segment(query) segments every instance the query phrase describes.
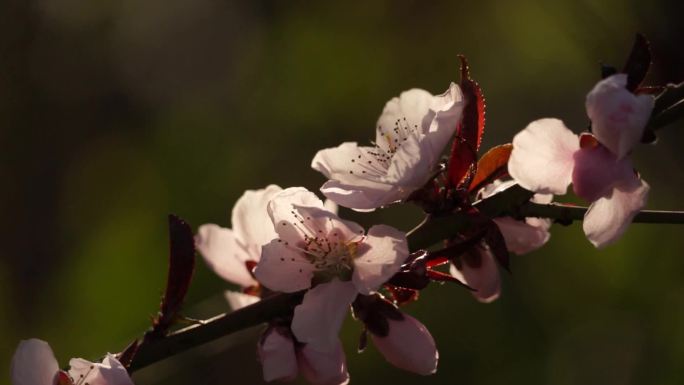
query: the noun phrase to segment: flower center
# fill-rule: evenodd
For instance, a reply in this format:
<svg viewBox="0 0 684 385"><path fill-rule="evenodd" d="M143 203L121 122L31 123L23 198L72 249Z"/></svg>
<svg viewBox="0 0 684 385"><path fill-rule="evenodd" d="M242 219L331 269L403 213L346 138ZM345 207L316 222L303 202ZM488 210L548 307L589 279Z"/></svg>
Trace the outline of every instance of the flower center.
<svg viewBox="0 0 684 385"><path fill-rule="evenodd" d="M348 173L370 178L375 179L385 175L393 157L400 148L403 143L412 135L417 135L418 131L418 124L411 126L405 118L395 120L395 126L391 129L387 129L386 127L378 126L377 130L381 139L379 143L371 141L373 145L373 149L360 148L360 154L351 159L352 166Z"/></svg>
<svg viewBox="0 0 684 385"><path fill-rule="evenodd" d="M294 209L290 212L296 220L291 224L303 234L304 239L294 247L315 267L318 276L329 278L337 277L343 280L349 280L354 267L353 261L359 254L359 250L364 238L362 233L349 239L345 236L344 232L337 228L331 218L318 218L314 220L309 216L304 217ZM325 231L326 226L331 230Z"/></svg>

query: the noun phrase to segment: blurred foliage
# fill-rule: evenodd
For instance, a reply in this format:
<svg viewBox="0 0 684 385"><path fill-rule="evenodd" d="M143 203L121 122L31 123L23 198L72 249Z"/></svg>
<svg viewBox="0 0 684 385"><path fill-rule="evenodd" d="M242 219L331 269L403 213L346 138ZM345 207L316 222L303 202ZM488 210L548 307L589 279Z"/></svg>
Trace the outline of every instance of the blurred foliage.
<svg viewBox="0 0 684 385"><path fill-rule="evenodd" d="M656 61L650 82L682 81L684 69L680 2L595 1L437 2L401 1L347 2L175 0L160 1L9 0L0 4L0 189L2 247L0 263L0 360L6 369L19 338L39 337L49 341L64 365L70 356L96 357L107 350L116 351L145 329L157 308L166 268L166 214L172 211L196 226L209 222L228 226L230 208L243 191L271 184L317 188L324 180L308 166L316 150L348 140L368 141L383 104L403 90L417 86L438 94L457 78L457 53L466 54L487 98L487 132L483 148L508 141L532 119L555 115L579 131L587 125L583 98L599 77L599 61L621 65L638 30L651 39ZM684 365L684 242L677 226L634 225L619 244L597 252L583 237L580 226L567 227L556 226L549 245L536 253L515 258L500 300L490 305L477 304L465 290L453 286L431 287L408 310L429 327L440 348L440 370L435 376L423 379L389 367L372 347L361 356L354 352L360 326L348 320L343 333L353 383L436 384L680 384ZM261 381L254 345L258 329L223 339L135 374L138 384L252 384ZM682 124L662 130L658 145L639 148L634 161L652 188L649 208L681 209ZM210 315L227 309L220 292L228 286L200 264L186 309L189 316ZM407 230L421 217L415 208L393 208L369 215L341 212L366 225L386 221Z"/></svg>

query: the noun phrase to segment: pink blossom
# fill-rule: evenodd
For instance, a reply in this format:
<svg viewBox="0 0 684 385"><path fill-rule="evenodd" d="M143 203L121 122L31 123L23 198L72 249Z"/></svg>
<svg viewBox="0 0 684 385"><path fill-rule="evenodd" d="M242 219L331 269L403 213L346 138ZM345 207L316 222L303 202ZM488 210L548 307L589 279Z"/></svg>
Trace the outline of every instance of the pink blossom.
<svg viewBox="0 0 684 385"><path fill-rule="evenodd" d="M649 119L654 106L654 96L644 94L636 95L627 90L627 74L615 74L601 81L591 90L586 99L586 106L587 114L592 122L592 132L600 142L612 152L619 159L624 158L641 139L646 125Z"/></svg>
<svg viewBox="0 0 684 385"><path fill-rule="evenodd" d="M57 361L49 345L44 341L37 339L28 339L20 342L11 363L11 377L13 385L56 385L60 379L64 379L76 385L84 384L97 385L134 385L127 372L114 355L108 354L101 363L95 363L79 358L71 359L69 373L61 372Z"/></svg>
<svg viewBox="0 0 684 385"><path fill-rule="evenodd" d="M267 205L271 198L282 190L278 185L270 185L263 189L257 190L247 190L238 200L233 208L231 218L233 229L224 228L214 224L206 224L199 227L195 240L197 249L209 267L218 275L227 281L239 285L244 288L257 285L257 282L247 268L246 263L250 261L255 263L259 261L261 256L261 247L277 236L274 230L267 212Z"/></svg>
<svg viewBox="0 0 684 385"><path fill-rule="evenodd" d="M418 89L411 89L392 99L387 103L377 123L376 140L371 147L358 145L354 142L346 142L335 148L330 148L319 151L312 160L312 168L324 174L329 180L320 188L323 194L340 205L361 211L371 211L379 207L408 198L411 193L424 186L432 175L443 151L461 119L464 105L464 97L459 87L453 82L444 94L435 96L426 91Z"/></svg>
<svg viewBox="0 0 684 385"><path fill-rule="evenodd" d="M414 318L407 314L402 312L400 319L387 319L389 328L387 336L381 336L371 333L371 337L374 344L388 362L397 367L421 375L429 375L436 372L439 356L434 339L424 325Z"/></svg>
<svg viewBox="0 0 684 385"><path fill-rule="evenodd" d="M451 275L475 290L471 293L480 302L489 303L497 299L500 295L501 283L499 272L495 258L486 246L477 246L459 258L459 264L451 264L450 269ZM508 250L514 254L521 255L535 250L543 246L550 237L549 229L551 224L551 220L539 218L526 218L522 220L517 220L511 217L501 217L493 219L503 236ZM516 181L510 181L502 182L497 180L479 191L477 195L478 199L483 199L500 192L512 186ZM538 203L550 203L553 197L551 194L535 194L531 201Z"/></svg>
<svg viewBox="0 0 684 385"><path fill-rule="evenodd" d="M261 259L255 270L255 276L262 285L274 291L295 292L311 288L304 296L302 303L295 308L292 330L298 341L306 344L318 351L329 351L334 347L338 332L351 303L359 293L370 295L398 271L408 255L408 247L405 234L389 226L377 225L370 228L367 235L357 223L343 220L325 208L322 201L304 188L289 188L276 195L269 203L268 211L278 237L263 247Z"/></svg>
<svg viewBox="0 0 684 385"><path fill-rule="evenodd" d="M509 174L523 187L531 191L563 195L572 182L575 194L592 203L584 217L583 228L588 239L597 247L602 247L615 241L624 233L634 217L645 205L649 187L633 170L632 164L628 158L620 159L604 145L587 136L582 147L579 136L573 134L559 119L542 119L531 123L513 139L513 149L508 165Z"/></svg>
<svg viewBox="0 0 684 385"><path fill-rule="evenodd" d="M287 331L277 327L270 327L265 333L258 345L258 353L262 364L264 380L268 382L278 380L287 381L294 380L300 372L308 382L317 385L340 385L348 383L349 377L347 370L345 356L339 339L330 351L317 351L307 345L297 345Z"/></svg>

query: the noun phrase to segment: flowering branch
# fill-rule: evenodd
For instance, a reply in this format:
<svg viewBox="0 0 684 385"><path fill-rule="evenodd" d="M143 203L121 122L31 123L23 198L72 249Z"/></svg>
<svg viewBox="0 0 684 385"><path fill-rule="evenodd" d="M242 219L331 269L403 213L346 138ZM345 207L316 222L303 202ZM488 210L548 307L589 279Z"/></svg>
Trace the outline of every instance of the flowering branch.
<svg viewBox="0 0 684 385"><path fill-rule="evenodd" d="M293 308L301 302L303 292L286 294L277 294L251 305L230 313L221 314L197 324L175 331L164 337L141 345L129 367L130 373L174 355L230 334L265 323L275 318L291 313ZM539 217L553 219L563 224L583 219L588 207L571 206L553 203L549 204L536 204L528 201L530 193L518 186L514 186L500 193L475 203L474 207L488 214L499 216ZM411 251L425 249L445 239L452 237L472 224L472 219L460 211L445 215L427 215L423 222L410 231L407 236ZM684 212L645 210L637 214L633 221L640 223L684 224Z"/></svg>
<svg viewBox="0 0 684 385"><path fill-rule="evenodd" d="M295 379L300 374L312 384L346 384L350 380L338 331L351 307L355 319L363 324L359 350L370 340L391 365L426 376L437 371L438 355L435 341L422 323L398 309L404 304L418 299L420 291L433 282L453 282L468 288L477 301L487 303L497 299L501 290L500 267L509 271L510 254L522 255L542 247L549 239L551 222L567 225L579 219L589 242L599 248L619 240L631 223L684 224L684 212L644 210L650 188L628 158L637 143L656 143L656 130L684 116L684 85L642 86L652 60L649 42L639 33L623 70L603 65L602 78L587 95L585 102L590 130L577 135L559 119L549 118L533 121L509 142L478 155L485 126L485 100L481 87L471 78L466 59L461 56L461 81L439 96L414 88L388 101L378 121L372 148L351 142L318 151L310 166L329 178L319 190L330 200L325 202L304 187L281 188L275 185L245 192L231 211L232 229L205 223L194 232L182 219L170 215L170 257L166 290L151 329L116 356L108 354L100 364L78 359L70 361L70 371L60 371L47 343L35 339L21 342L12 365L13 385L132 385L129 373L192 348L251 327L267 324L256 347L266 381ZM171 330L183 318L182 305L190 285L197 252L217 275L241 289L225 293L233 312L221 314L188 327ZM337 205L361 211L370 211L397 203L415 203L425 210L425 219L408 233L382 223L366 229L337 215ZM554 197L566 194L570 185L575 195L590 204L589 208L552 202ZM448 143L453 143L448 158L441 157ZM33 360L40 364L40 370L33 369Z"/></svg>

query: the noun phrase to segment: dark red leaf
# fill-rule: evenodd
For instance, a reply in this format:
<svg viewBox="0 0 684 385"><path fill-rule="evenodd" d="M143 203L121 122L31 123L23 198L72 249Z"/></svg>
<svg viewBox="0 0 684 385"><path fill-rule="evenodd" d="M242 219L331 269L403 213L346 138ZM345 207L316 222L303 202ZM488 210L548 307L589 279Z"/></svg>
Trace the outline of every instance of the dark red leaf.
<svg viewBox="0 0 684 385"><path fill-rule="evenodd" d="M415 301L419 298L419 290L408 289L391 285L384 285L392 296L392 298L397 305L401 306L401 305Z"/></svg>
<svg viewBox="0 0 684 385"><path fill-rule="evenodd" d="M55 381L55 385L72 385L74 384L70 376L66 371L60 370L59 370L56 375L54 380L52 381Z"/></svg>
<svg viewBox="0 0 684 385"><path fill-rule="evenodd" d="M461 88L465 98L466 104L464 108L462 120L457 129L448 163L448 174L450 184L455 187L460 187L465 177L473 177L476 170L477 152L481 143L485 125L485 103L482 91L478 83L470 78L469 67L465 56L459 55L461 63Z"/></svg>
<svg viewBox="0 0 684 385"><path fill-rule="evenodd" d="M593 148L599 145L599 143L595 136L589 133L582 133L580 136L580 148L584 149L587 148Z"/></svg>
<svg viewBox="0 0 684 385"><path fill-rule="evenodd" d="M512 149L512 145L511 143L500 145L492 148L482 156L478 162L477 171L469 187L469 191L476 191L485 185L503 176L507 173L507 165Z"/></svg>
<svg viewBox="0 0 684 385"><path fill-rule="evenodd" d="M437 256L427 261L426 266L426 267L431 268L435 267L440 266L449 262L450 260L449 258L442 256Z"/></svg>
<svg viewBox="0 0 684 385"><path fill-rule="evenodd" d="M387 282L393 286L415 290L421 290L429 285L430 281L426 275L427 269L424 264L421 269L410 269L405 271L401 271L392 276Z"/></svg>
<svg viewBox="0 0 684 385"><path fill-rule="evenodd" d="M636 91L639 86L647 75L652 59L649 42L641 33L636 34L633 46L622 72L626 73L628 78L627 85L627 89L633 92Z"/></svg>
<svg viewBox="0 0 684 385"><path fill-rule="evenodd" d="M169 228L170 242L169 267L165 292L162 301L159 314L155 319L153 325L153 329L149 334L152 336L159 336L165 334L168 329L175 320L182 305L190 284L194 270L195 262L195 250L193 233L190 226L185 221L174 215L169 215Z"/></svg>
<svg viewBox="0 0 684 385"><path fill-rule="evenodd" d="M448 172L449 182L451 186L458 187L462 186L464 181L468 175L474 173L474 169L477 161L477 155L473 147L467 144L465 140L459 137L456 137L453 142L448 167Z"/></svg>
<svg viewBox="0 0 684 385"><path fill-rule="evenodd" d="M428 270L428 276L432 281L443 282L450 282L458 284L467 288L470 290L475 290L449 274L445 273L435 270Z"/></svg>
<svg viewBox="0 0 684 385"><path fill-rule="evenodd" d="M658 95L664 92L667 88L666 86L641 86L635 91L635 94Z"/></svg>
<svg viewBox="0 0 684 385"><path fill-rule="evenodd" d="M388 320L400 320L404 319L403 314L398 310L396 305L385 299L379 294L371 295L359 295L352 304L353 313L355 318L363 322L367 330L376 336L385 337L388 335L390 326Z"/></svg>
<svg viewBox="0 0 684 385"><path fill-rule="evenodd" d="M457 135L465 140L468 144L472 146L474 151L477 152L480 146L485 127L485 101L482 90L478 83L470 77L470 69L467 60L464 55L458 55L461 62L461 83L460 85L466 100L466 104L464 108L462 121L457 133Z"/></svg>

